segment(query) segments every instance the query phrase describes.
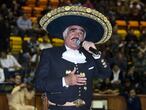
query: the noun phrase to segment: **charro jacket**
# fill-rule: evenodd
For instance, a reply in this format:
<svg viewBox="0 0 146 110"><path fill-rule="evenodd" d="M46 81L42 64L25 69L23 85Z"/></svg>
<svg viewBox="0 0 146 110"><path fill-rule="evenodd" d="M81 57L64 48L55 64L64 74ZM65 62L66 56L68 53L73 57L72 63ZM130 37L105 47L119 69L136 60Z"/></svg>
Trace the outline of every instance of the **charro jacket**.
<svg viewBox="0 0 146 110"><path fill-rule="evenodd" d="M81 99L85 101L86 105L85 104L86 108L90 108L91 103L92 99L92 94L93 86L92 82L93 78L105 78L110 76L111 72L110 68L109 66L101 56L98 57L100 58L94 59L93 56L82 48L81 47L80 51L83 52L86 58L86 62L77 64L70 62L62 58L62 53L67 50L66 49L65 46L61 46L63 47L55 47L43 50L40 57L40 61L36 71L35 82L35 86L37 91L38 90L42 92L46 92L48 99L52 102L58 104L64 104L65 102L69 102L73 101L77 99ZM87 79L87 84L83 86L75 86L63 87L62 80L63 77L65 76L74 69L75 66L77 69L76 73L79 74L85 74L85 75Z"/></svg>

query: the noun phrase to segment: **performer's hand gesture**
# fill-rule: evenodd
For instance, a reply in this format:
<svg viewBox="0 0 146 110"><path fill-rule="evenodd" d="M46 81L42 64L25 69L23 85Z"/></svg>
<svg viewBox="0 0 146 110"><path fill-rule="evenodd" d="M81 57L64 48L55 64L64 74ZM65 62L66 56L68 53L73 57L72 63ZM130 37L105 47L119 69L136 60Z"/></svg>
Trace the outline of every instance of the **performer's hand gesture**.
<svg viewBox="0 0 146 110"><path fill-rule="evenodd" d="M76 73L76 69L75 67L73 71L71 71L71 73L66 76L65 77L65 81L67 85L71 86L76 85L81 85L79 86L83 85L86 85L86 82L87 78L86 77L79 74L74 74Z"/></svg>

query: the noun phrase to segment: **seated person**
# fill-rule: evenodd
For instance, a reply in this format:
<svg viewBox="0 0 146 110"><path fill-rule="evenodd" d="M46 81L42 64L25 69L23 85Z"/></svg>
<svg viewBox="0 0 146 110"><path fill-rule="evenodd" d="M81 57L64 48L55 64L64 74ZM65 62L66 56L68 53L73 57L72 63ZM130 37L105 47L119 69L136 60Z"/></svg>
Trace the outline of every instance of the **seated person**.
<svg viewBox="0 0 146 110"><path fill-rule="evenodd" d="M101 83L100 81L100 87L98 89L97 88L95 92L99 93L100 94L109 94L118 95L119 93L119 88L116 88L112 87L112 85L109 78L104 79Z"/></svg>
<svg viewBox="0 0 146 110"><path fill-rule="evenodd" d="M140 98L137 96L136 91L135 89L131 88L129 92L127 93L129 94L125 94L125 98L127 103L127 110L142 110L141 107L141 105Z"/></svg>
<svg viewBox="0 0 146 110"><path fill-rule="evenodd" d="M52 48L53 46L49 40L49 39L48 35L44 35L42 38L43 41L39 44L39 49L42 50L48 48Z"/></svg>
<svg viewBox="0 0 146 110"><path fill-rule="evenodd" d="M15 77L15 86L12 91L8 99L9 99L9 109L12 110L37 110L34 106L30 105L26 105L26 100L32 100L32 98L33 98L35 94L34 90L33 90L31 85L30 84L26 84L22 82L22 78L18 73Z"/></svg>
<svg viewBox="0 0 146 110"><path fill-rule="evenodd" d="M123 82L123 73L120 68L117 64L114 64L112 70L111 80L110 78L112 86L120 86Z"/></svg>
<svg viewBox="0 0 146 110"><path fill-rule="evenodd" d="M17 60L13 55L9 54L5 51L2 51L0 54L0 63L1 67L5 70L4 71L6 78L10 78L9 77L14 75L14 73L18 72L16 71L21 71L22 67Z"/></svg>

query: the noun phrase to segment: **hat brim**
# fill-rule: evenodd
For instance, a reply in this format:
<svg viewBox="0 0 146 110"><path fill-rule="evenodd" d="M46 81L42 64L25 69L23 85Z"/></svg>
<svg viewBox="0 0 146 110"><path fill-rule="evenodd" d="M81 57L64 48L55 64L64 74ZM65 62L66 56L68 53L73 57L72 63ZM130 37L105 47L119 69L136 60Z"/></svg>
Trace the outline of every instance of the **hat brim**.
<svg viewBox="0 0 146 110"><path fill-rule="evenodd" d="M43 28L53 37L55 37L63 39L63 33L66 28L71 25L77 25L81 26L85 29L86 33L86 40L91 41L98 44L106 42L111 36L112 32L112 28L110 23L106 17L102 14L97 11L87 8L79 6L68 6L64 7L61 7L52 11L48 13L41 19L40 23ZM82 8L84 9L81 9Z"/></svg>

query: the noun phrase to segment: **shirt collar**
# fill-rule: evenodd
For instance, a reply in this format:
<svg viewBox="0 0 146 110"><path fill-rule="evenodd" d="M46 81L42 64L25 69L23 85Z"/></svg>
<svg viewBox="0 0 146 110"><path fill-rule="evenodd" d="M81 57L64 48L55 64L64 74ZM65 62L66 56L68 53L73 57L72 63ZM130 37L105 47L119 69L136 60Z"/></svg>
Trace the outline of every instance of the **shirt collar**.
<svg viewBox="0 0 146 110"><path fill-rule="evenodd" d="M67 51L63 52L62 57L64 59L71 62L76 63L85 63L86 62L86 58L84 54L79 52L80 51L76 49L76 50L70 48L65 45L66 50Z"/></svg>

